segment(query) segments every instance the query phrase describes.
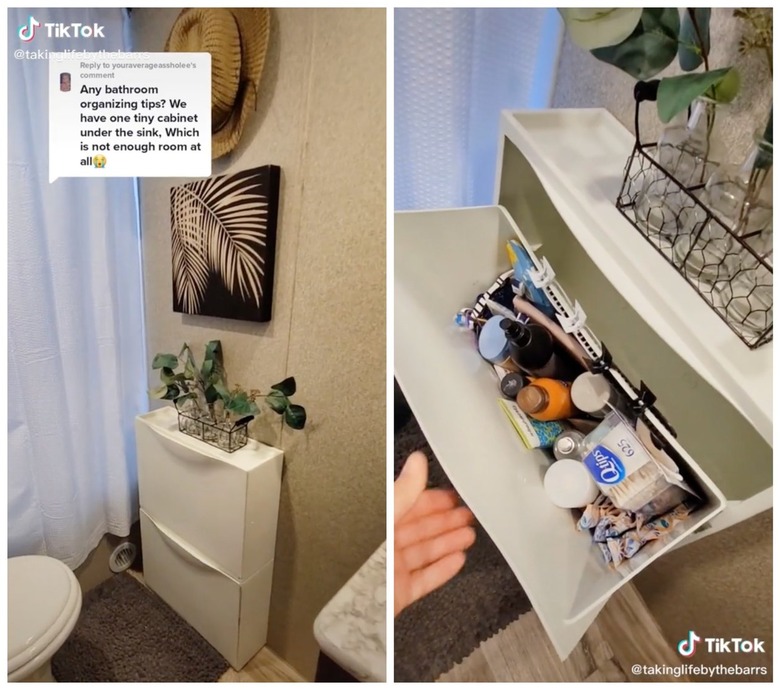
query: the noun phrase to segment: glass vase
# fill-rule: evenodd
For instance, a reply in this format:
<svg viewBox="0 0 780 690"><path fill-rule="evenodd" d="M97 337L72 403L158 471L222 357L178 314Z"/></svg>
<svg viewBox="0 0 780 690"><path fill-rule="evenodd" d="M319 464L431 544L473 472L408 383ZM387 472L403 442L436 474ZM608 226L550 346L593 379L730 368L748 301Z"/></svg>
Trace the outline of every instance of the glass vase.
<svg viewBox="0 0 780 690"><path fill-rule="evenodd" d="M722 166L708 180L701 201L721 223L711 218L699 207L689 219L688 229L675 247L675 255L682 262L688 275L713 283L720 279L727 279L743 268L743 262L753 255L732 237L739 237L761 256L771 249L772 233L772 144L758 136L756 143L742 164Z"/></svg>
<svg viewBox="0 0 780 690"><path fill-rule="evenodd" d="M687 226L689 216L695 211L695 205L685 190L704 184L712 172L717 169L723 159L724 147L714 129L717 118L722 119L724 106L702 96L693 103L689 118L684 111L664 129L656 147L655 158L668 175L654 167L646 177L637 198L636 210L638 219L645 225L648 235L663 248L669 248L674 242L678 234Z"/></svg>
<svg viewBox="0 0 780 690"><path fill-rule="evenodd" d="M708 180L702 200L719 222L697 209L690 220L688 232L681 236L675 246L675 256L688 277L711 287L714 306L724 310L728 321L747 334L762 332L772 324L772 257L773 235L772 223L773 207L772 181L773 175L773 144L759 135L752 149L742 164L722 166Z"/></svg>

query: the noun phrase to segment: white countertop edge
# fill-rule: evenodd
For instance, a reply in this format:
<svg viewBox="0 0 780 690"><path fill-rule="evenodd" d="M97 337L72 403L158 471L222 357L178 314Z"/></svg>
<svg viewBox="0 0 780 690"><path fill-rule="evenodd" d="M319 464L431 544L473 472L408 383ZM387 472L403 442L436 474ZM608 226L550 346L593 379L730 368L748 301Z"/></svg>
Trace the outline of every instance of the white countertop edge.
<svg viewBox="0 0 780 690"><path fill-rule="evenodd" d="M359 680L370 682L386 682L386 546L384 542L326 605L317 616L314 623L314 634L322 652ZM375 603L373 607L359 607L371 600ZM371 617L355 615L358 610L365 614L375 614ZM381 601L376 596L381 590Z"/></svg>

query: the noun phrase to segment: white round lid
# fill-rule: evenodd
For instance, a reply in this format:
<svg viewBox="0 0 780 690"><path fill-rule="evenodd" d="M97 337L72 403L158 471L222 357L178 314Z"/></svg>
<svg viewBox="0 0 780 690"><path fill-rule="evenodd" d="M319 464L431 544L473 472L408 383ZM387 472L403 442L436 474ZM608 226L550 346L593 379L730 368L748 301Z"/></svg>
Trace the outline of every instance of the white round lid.
<svg viewBox="0 0 780 690"><path fill-rule="evenodd" d="M604 375L585 372L576 378L571 387L570 392L573 404L581 411L593 414L603 411L610 401L612 394L612 387Z"/></svg>
<svg viewBox="0 0 780 690"><path fill-rule="evenodd" d="M561 508L581 508L595 500L599 492L598 488L586 467L579 461L571 459L562 459L553 463L545 473L543 483L546 494L553 504Z"/></svg>
<svg viewBox="0 0 780 690"><path fill-rule="evenodd" d="M72 617L74 606L80 606L80 592L75 592L79 587L78 582L69 567L60 561L46 556L23 556L8 559L8 647L9 673L36 655L57 636Z"/></svg>

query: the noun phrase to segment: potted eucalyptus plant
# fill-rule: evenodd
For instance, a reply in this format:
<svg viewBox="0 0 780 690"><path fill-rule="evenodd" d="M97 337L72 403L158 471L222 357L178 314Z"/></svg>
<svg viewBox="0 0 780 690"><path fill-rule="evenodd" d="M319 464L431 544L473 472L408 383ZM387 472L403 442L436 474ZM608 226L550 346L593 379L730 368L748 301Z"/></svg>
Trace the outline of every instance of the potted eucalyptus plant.
<svg viewBox="0 0 780 690"><path fill-rule="evenodd" d="M172 400L179 414L179 430L230 452L247 444L247 424L262 411L257 401L264 401L267 406L282 417L283 423L293 429L304 429L307 417L303 406L291 402L290 398L296 393L296 383L293 376L271 386L269 391L264 393L256 389L246 390L238 385L228 387L220 340L213 340L206 344L202 363L198 365L188 344L184 343L178 355L160 352L153 358L152 369L160 371L161 385L149 391L152 398Z"/></svg>

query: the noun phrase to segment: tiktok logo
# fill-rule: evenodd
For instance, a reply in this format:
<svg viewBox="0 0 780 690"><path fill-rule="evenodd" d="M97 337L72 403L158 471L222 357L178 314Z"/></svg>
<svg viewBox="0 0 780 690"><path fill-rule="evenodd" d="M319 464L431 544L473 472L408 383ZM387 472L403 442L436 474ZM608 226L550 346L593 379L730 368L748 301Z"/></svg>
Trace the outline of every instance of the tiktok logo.
<svg viewBox="0 0 780 690"><path fill-rule="evenodd" d="M679 654L685 657L692 657L695 653L697 643L701 641L702 638L698 636L693 630L688 632L688 637L680 641L677 646Z"/></svg>
<svg viewBox="0 0 780 690"><path fill-rule="evenodd" d="M18 30L18 35L21 41L25 42L29 42L33 40L37 28L41 26L41 23L36 20L32 15L30 15L27 23L20 26Z"/></svg>

